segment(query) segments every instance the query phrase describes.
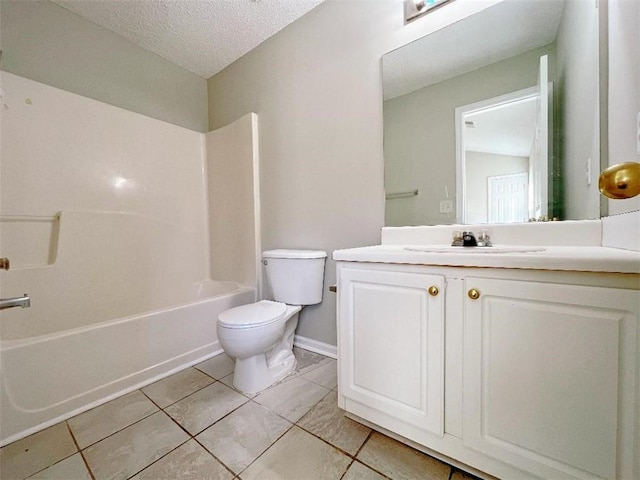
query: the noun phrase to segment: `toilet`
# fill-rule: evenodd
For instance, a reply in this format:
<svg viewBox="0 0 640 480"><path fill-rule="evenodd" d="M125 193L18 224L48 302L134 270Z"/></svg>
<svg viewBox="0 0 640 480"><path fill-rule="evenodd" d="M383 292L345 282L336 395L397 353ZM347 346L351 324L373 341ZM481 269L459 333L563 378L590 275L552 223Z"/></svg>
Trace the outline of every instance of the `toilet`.
<svg viewBox="0 0 640 480"><path fill-rule="evenodd" d="M263 252L262 257L265 268L267 281L272 291L274 300L264 300L254 303L233 308L220 313L217 322L217 332L220 343L226 354L235 360L233 384L235 388L245 393L254 394L266 388L285 377L296 368L296 360L292 352L294 335L298 322L299 313L304 306L317 304L322 301L325 262L327 254L323 251L278 249Z"/></svg>

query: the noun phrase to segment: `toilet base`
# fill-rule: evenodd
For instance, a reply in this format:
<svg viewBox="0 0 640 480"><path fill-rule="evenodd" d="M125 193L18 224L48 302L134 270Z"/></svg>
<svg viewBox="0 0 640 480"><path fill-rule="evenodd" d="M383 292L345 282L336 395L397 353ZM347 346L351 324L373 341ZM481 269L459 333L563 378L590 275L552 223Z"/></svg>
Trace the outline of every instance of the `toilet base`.
<svg viewBox="0 0 640 480"><path fill-rule="evenodd" d="M273 384L284 378L295 370L297 361L291 351L290 356L282 362L269 367L266 355L262 354L245 359L236 359L233 380L233 386L238 390L244 393L251 394L257 393L267 388Z"/></svg>
<svg viewBox="0 0 640 480"><path fill-rule="evenodd" d="M242 393L253 394L258 393L284 378L295 370L297 362L292 350L293 346L293 340L298 322L298 312L302 309L298 306L288 306L291 316L287 321L284 334L280 341L275 346L265 353L258 354L244 359L236 358L234 371L233 386Z"/></svg>

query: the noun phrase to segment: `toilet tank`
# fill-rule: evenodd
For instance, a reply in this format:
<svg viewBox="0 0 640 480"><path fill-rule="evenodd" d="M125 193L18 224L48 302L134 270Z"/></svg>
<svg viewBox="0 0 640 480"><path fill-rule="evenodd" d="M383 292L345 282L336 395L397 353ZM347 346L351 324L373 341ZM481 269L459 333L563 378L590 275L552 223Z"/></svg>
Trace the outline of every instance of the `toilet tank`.
<svg viewBox="0 0 640 480"><path fill-rule="evenodd" d="M267 279L273 293L274 300L292 305L311 305L320 303L322 299L325 261L327 256L325 251L277 249L263 252L262 257Z"/></svg>

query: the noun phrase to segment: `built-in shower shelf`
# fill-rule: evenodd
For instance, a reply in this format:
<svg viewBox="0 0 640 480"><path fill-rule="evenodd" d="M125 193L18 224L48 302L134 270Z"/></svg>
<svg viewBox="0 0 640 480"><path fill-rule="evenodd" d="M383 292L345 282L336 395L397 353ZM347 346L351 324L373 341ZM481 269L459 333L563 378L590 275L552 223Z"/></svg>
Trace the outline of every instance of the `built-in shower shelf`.
<svg viewBox="0 0 640 480"><path fill-rule="evenodd" d="M51 216L19 215L0 215L0 234L1 256L9 258L11 262L11 269L45 266L53 264L56 257L59 232L60 214Z"/></svg>

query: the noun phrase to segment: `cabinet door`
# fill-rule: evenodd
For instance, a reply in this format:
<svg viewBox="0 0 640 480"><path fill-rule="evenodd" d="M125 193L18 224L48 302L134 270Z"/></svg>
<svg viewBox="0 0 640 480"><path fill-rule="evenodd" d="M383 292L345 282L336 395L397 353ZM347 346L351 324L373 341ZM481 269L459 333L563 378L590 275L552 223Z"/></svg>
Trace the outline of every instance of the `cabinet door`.
<svg viewBox="0 0 640 480"><path fill-rule="evenodd" d="M474 300L465 294L463 389L463 440L466 445L543 478L635 478L633 462L640 446L634 438L634 408L637 377L635 354L638 332L639 295L638 291L529 282L466 278L465 290L478 289L480 297Z"/></svg>
<svg viewBox="0 0 640 480"><path fill-rule="evenodd" d="M364 270L343 268L340 273L339 330L340 394L401 422L387 425L383 418L367 418L382 426L414 439L416 429L443 436L444 359L444 280L441 276L387 271ZM432 286L439 290L435 296L427 291ZM411 427L405 429L402 422Z"/></svg>

